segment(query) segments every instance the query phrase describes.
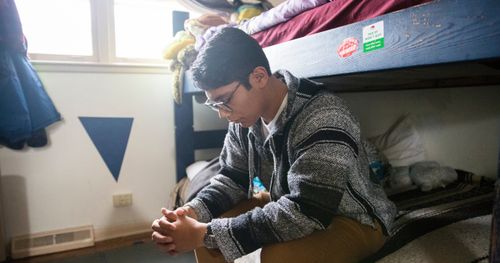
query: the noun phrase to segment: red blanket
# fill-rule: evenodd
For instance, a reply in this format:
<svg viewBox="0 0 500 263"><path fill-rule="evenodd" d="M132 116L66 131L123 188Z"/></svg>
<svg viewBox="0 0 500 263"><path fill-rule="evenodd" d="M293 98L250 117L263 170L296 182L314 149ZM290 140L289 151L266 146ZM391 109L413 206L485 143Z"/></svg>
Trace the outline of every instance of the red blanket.
<svg viewBox="0 0 500 263"><path fill-rule="evenodd" d="M294 17L290 20L263 31L251 35L260 43L261 47L266 47L316 33L324 31L352 23L361 21L420 4L432 1L433 0L334 0L331 2L306 11Z"/></svg>

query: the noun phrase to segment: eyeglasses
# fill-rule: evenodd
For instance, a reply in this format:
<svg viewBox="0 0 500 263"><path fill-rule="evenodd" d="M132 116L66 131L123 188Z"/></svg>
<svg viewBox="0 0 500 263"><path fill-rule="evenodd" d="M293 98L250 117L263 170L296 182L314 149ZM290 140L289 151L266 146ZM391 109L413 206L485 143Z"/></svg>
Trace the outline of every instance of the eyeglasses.
<svg viewBox="0 0 500 263"><path fill-rule="evenodd" d="M241 84L242 83L238 82L236 87L235 88L231 93L227 100L225 101L218 102L214 102L209 99L208 98L204 104L213 110L219 112L217 111L221 110L228 112L232 112L233 111L229 105L228 105L233 97L233 96L238 89L241 85Z"/></svg>

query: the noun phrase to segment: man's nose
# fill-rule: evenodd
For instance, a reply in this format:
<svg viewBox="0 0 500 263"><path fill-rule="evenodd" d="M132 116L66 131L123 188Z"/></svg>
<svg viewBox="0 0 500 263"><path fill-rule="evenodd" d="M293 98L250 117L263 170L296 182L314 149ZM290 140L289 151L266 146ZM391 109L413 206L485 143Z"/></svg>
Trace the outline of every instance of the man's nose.
<svg viewBox="0 0 500 263"><path fill-rule="evenodd" d="M228 118L230 116L231 112L223 110L224 109L220 109L218 110L219 118Z"/></svg>

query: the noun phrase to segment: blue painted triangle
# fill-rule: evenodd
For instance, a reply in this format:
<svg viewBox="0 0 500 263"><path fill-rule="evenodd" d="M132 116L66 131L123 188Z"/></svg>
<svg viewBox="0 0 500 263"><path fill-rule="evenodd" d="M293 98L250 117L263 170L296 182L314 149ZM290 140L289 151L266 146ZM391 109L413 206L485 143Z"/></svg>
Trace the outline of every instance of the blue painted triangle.
<svg viewBox="0 0 500 263"><path fill-rule="evenodd" d="M118 181L120 171L123 159L126 149L131 129L133 118L117 118L95 117L79 117L80 120L85 129L116 181Z"/></svg>

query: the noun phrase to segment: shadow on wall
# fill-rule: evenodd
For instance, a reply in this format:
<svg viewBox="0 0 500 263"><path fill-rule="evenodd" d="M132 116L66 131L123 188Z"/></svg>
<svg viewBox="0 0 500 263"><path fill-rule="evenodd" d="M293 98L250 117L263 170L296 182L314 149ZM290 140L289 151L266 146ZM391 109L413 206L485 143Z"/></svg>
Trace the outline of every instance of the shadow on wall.
<svg viewBox="0 0 500 263"><path fill-rule="evenodd" d="M29 216L26 188L26 181L24 177L16 175L2 175L1 178L1 195L2 200L1 203L2 207L0 220L5 231L3 234L3 240L9 245L6 247L10 248L10 240L12 237L12 229L21 229L23 234L31 233L30 228Z"/></svg>

